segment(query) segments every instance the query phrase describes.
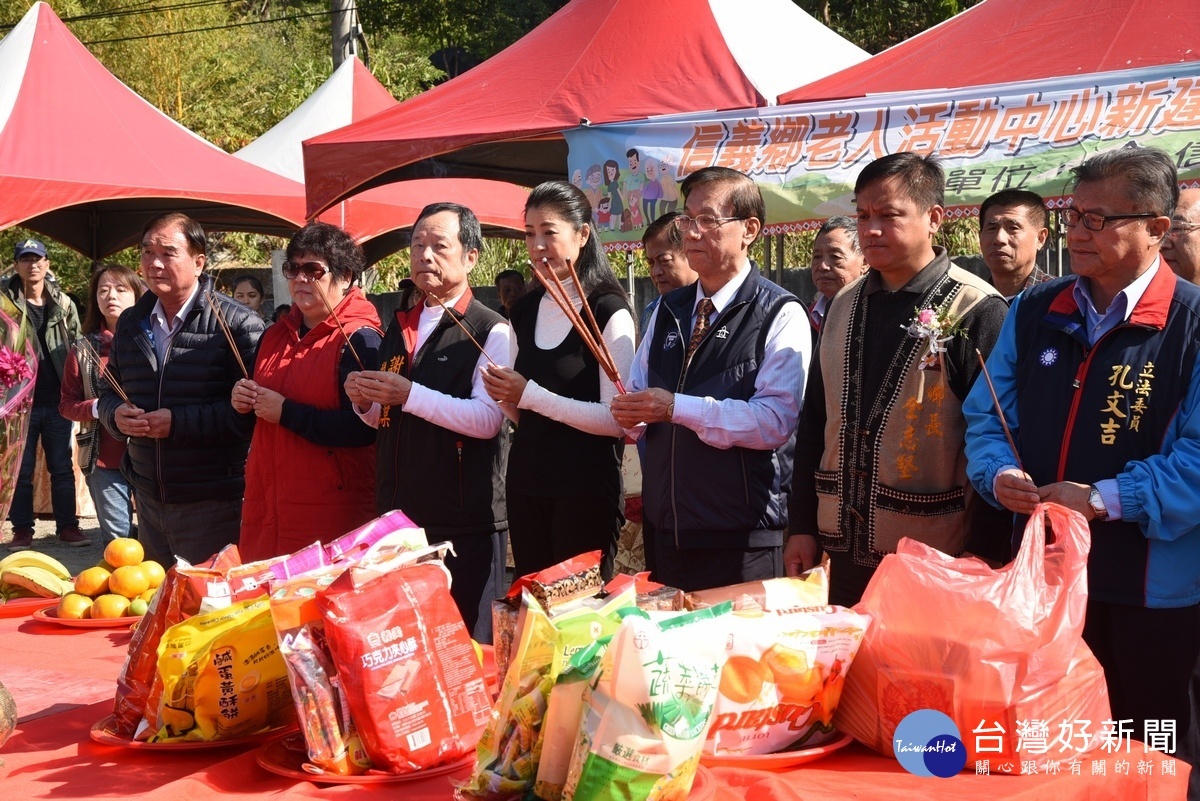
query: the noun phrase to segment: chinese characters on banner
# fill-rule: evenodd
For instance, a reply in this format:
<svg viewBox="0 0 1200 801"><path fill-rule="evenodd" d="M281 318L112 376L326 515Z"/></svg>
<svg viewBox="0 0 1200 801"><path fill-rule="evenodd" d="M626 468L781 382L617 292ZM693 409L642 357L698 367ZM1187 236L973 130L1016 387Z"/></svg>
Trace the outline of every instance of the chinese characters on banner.
<svg viewBox="0 0 1200 801"><path fill-rule="evenodd" d="M1183 181L1200 183L1200 61L1148 69L994 86L696 115L581 128L567 132L569 171L591 199L602 241L609 247L635 247L645 226L660 214L682 205L677 183L689 174L706 166L723 166L746 173L759 183L767 203L767 234L809 229L833 214L853 214L853 184L859 170L870 160L904 150L937 155L947 172L946 197L950 218L973 215L984 198L1007 187L1033 190L1060 207L1069 186L1069 168L1096 152L1114 147L1153 146L1172 154Z"/></svg>

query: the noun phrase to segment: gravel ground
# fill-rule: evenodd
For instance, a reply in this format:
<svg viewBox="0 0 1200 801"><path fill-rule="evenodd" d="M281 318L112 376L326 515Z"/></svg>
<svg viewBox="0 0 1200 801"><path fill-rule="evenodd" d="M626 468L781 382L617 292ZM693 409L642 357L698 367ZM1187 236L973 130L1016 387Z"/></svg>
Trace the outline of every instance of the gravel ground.
<svg viewBox="0 0 1200 801"><path fill-rule="evenodd" d="M78 574L81 570L95 565L102 559L104 546L96 518L80 518L80 527L83 533L93 541L90 546L65 546L57 540L54 520L36 520L35 525L35 533L33 549L45 553L62 562L73 576ZM6 521L3 525L3 545L0 545L0 559L12 552L6 547L11 539L11 526Z"/></svg>

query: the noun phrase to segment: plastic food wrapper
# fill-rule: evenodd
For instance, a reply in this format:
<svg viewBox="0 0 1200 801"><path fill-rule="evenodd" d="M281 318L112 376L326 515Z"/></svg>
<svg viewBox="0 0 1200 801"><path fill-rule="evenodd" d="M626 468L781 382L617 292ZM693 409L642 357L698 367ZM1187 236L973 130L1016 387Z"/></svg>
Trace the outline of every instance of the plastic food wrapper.
<svg viewBox="0 0 1200 801"><path fill-rule="evenodd" d="M293 554L286 564L273 566L274 580L284 580L332 564L345 562L350 563L358 561L365 552L386 536L401 532L412 532L422 546L426 544L424 534L409 517L399 510L393 510L335 539L326 545L315 543Z"/></svg>
<svg viewBox="0 0 1200 801"><path fill-rule="evenodd" d="M545 747L553 758L564 753L568 759L574 744L575 728L573 723L563 730L544 732L543 722L554 699L552 693L558 675L566 666L571 656L616 631L622 610L634 607L635 592L631 586L624 592L606 599L585 598L552 618L528 589L524 590L517 632L518 639L516 653L508 667L491 721L476 750L476 766L471 778L461 789L463 793L494 798L519 798L532 788L539 777L539 762Z"/></svg>
<svg viewBox="0 0 1200 801"><path fill-rule="evenodd" d="M516 635L523 591L528 590L548 614L554 615L559 607L584 598L594 597L604 590L600 570L601 551L592 551L576 556L543 570L516 579L510 587L504 599L492 602L492 615L494 651L498 676L503 679L516 648Z"/></svg>
<svg viewBox="0 0 1200 801"><path fill-rule="evenodd" d="M285 666L280 654L265 595L185 620L165 631L158 648L158 672L163 684L159 718L162 726L150 737L151 742L208 741L236 738L285 725L295 720Z"/></svg>
<svg viewBox="0 0 1200 801"><path fill-rule="evenodd" d="M921 708L942 711L956 723L966 748L968 769L979 759L1010 760L1017 764L1033 763L1037 770L1062 757L1055 748L1040 756L1026 749L1017 756L1016 720L1105 720L1111 717L1104 674L1082 638L1087 598L1086 566L1091 534L1082 515L1055 504L1043 504L1029 519L1017 558L999 571L974 558L956 559L910 539L901 539L895 554L886 555L855 609L871 616L872 622L847 677L834 726L886 755L893 755L895 728L906 715ZM1077 751L1085 752L1101 744L1098 725L1089 737L1076 738ZM1055 542L1046 546L1045 520L1055 533ZM990 750L979 754L980 742Z"/></svg>
<svg viewBox="0 0 1200 801"><path fill-rule="evenodd" d="M666 586L649 579L649 572L640 572L635 574L622 574L615 576L605 585L604 590L607 594L615 594L622 591L628 586L633 586L637 592L636 603L638 608L648 611L681 611L685 609L685 595L681 589Z"/></svg>
<svg viewBox="0 0 1200 801"><path fill-rule="evenodd" d="M209 600L207 593L211 590L227 598L233 595L224 578L226 570L241 563L237 547L230 545L199 566L192 567L183 562L171 567L151 602L149 610L139 621L132 638L125 663L118 678L114 706L114 727L122 736L133 737L140 732L144 738L157 729L149 730L144 720L148 714L157 725L158 699L161 694L161 683L156 687L158 648L163 632L171 626L200 612L200 607Z"/></svg>
<svg viewBox="0 0 1200 801"><path fill-rule="evenodd" d="M720 620L726 625L722 637L727 657L721 673L714 720L705 745L705 753L723 755L770 754L793 747L815 747L835 738L836 732L831 722L847 675L869 623L869 617L841 607L823 607L763 613L757 610L736 611Z"/></svg>
<svg viewBox="0 0 1200 801"><path fill-rule="evenodd" d="M472 752L489 717L491 701L482 668L450 591L450 575L440 561L419 562L429 554L418 552L366 567L351 566L318 596L317 603L325 622L326 638L363 744L375 768L396 773L407 773L453 761ZM446 552L444 543L433 555Z"/></svg>
<svg viewBox="0 0 1200 801"><path fill-rule="evenodd" d="M336 565L285 582L277 587L270 597L270 610L287 670L298 719L302 725L309 761L304 767L312 773L324 772L339 775L357 775L371 769L371 762L363 747L352 718L342 685L325 640L324 623L316 604L316 594L331 584L345 569L345 565Z"/></svg>
<svg viewBox="0 0 1200 801"><path fill-rule="evenodd" d="M721 635L732 604L727 603L701 610L676 614L657 622L638 614L627 614L604 655L598 686L586 693L583 715L562 798L566 801L599 801L609 799L683 801L689 794L713 713L725 647Z"/></svg>
<svg viewBox="0 0 1200 801"><path fill-rule="evenodd" d="M752 610L775 611L798 608L822 607L828 604L829 586L829 560L827 555L820 564L797 577L769 579L687 593L685 597L685 608L690 609L700 609L731 601L735 611Z"/></svg>

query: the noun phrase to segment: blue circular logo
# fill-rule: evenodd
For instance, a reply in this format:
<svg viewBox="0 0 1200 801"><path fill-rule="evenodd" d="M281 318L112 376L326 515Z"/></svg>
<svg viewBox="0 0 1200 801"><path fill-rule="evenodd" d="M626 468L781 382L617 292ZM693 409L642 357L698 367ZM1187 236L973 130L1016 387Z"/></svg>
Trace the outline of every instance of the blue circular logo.
<svg viewBox="0 0 1200 801"><path fill-rule="evenodd" d="M911 774L919 776L948 778L961 772L966 765L967 755L959 730L951 718L940 711L925 709L908 714L896 728L893 740L895 755L902 767Z"/></svg>

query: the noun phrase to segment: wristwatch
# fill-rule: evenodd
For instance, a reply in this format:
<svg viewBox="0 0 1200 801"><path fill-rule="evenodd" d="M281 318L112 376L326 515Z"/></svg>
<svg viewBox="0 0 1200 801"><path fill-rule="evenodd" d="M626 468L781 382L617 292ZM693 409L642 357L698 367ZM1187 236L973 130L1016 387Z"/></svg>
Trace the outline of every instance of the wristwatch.
<svg viewBox="0 0 1200 801"><path fill-rule="evenodd" d="M1089 490L1088 503L1095 514L1095 520L1104 521L1108 519L1108 511L1098 490L1094 485L1090 485Z"/></svg>
<svg viewBox="0 0 1200 801"><path fill-rule="evenodd" d="M671 422L673 418L674 408L675 410L675 403L673 398L666 409L665 418L665 422Z"/></svg>

